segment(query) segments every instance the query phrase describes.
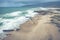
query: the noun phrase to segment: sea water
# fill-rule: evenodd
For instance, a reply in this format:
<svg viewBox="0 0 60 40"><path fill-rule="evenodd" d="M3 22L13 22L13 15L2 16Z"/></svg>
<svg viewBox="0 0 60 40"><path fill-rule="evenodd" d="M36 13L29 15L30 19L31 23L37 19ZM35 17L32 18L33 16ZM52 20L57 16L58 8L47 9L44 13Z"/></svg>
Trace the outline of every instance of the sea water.
<svg viewBox="0 0 60 40"><path fill-rule="evenodd" d="M5 30L9 30L20 29L20 25L24 23L29 20L29 16L30 17L34 17L34 15L38 14L33 11L35 9L30 7L31 8L24 7L26 8L22 7L23 8L17 7L0 7L0 38L3 38L7 36L3 34L6 34L2 31ZM28 18L26 18L27 16ZM33 10L32 11L32 9L33 9Z"/></svg>
<svg viewBox="0 0 60 40"><path fill-rule="evenodd" d="M2 31L5 30L9 30L20 29L20 25L24 23L30 19L29 17L33 17L37 14L39 14L33 11L38 10L42 10L41 9L41 7L0 7L0 39L2 37L3 38L7 36L3 34L6 34ZM43 8L42 7L42 9L43 9ZM27 19L27 17L28 17L28 18ZM40 8L40 9L39 9L39 8Z"/></svg>

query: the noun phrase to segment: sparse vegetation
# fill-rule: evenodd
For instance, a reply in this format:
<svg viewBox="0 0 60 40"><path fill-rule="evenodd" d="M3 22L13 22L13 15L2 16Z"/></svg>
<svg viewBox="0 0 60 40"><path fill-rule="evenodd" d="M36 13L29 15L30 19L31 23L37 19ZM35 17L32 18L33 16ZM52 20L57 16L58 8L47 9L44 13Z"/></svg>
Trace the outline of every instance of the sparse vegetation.
<svg viewBox="0 0 60 40"><path fill-rule="evenodd" d="M60 31L60 14L58 15L54 15L56 16L50 17L52 18L51 23L55 24L59 29L59 33Z"/></svg>

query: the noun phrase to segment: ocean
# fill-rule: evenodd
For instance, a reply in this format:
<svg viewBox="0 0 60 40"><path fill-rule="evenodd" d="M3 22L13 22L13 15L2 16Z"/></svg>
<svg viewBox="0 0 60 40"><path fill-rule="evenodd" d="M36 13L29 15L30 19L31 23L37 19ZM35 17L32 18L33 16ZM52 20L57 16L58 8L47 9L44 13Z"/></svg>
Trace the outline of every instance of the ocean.
<svg viewBox="0 0 60 40"><path fill-rule="evenodd" d="M20 29L20 25L24 23L30 19L25 17L32 17L37 13L32 12L34 11L30 9L33 9L30 7L24 7L26 8L22 7L0 7L0 38L4 39L3 38L7 36L5 35L6 33L2 31L5 30L11 30Z"/></svg>
<svg viewBox="0 0 60 40"><path fill-rule="evenodd" d="M0 7L0 38L2 38L2 39L8 36L5 34L9 32L5 32L2 30L13 30L20 29L20 25L24 23L29 20L31 19L29 18L31 18L38 14L39 13L33 12L36 10L43 10L45 8L41 7Z"/></svg>
<svg viewBox="0 0 60 40"><path fill-rule="evenodd" d="M33 7L35 8L31 7L0 7L0 38L3 37L6 37L6 35L4 36L5 32L4 34L3 30L11 30L20 29L20 25L24 23L30 19L29 17L33 17L38 13L36 13L33 11L39 8Z"/></svg>

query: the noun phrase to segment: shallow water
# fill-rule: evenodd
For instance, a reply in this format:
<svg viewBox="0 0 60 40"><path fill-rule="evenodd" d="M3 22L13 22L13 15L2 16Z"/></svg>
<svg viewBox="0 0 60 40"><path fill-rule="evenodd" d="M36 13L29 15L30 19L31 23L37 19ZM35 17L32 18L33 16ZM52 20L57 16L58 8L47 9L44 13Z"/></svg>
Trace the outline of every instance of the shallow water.
<svg viewBox="0 0 60 40"><path fill-rule="evenodd" d="M30 17L33 17L39 13L34 12L34 10L38 10L43 9L41 10L45 9L44 10L46 9L38 7L36 8L0 8L0 34L3 33L3 35L6 34L2 31L5 30L13 30L21 28L19 26L24 23L30 19ZM0 36L1 36L2 35L0 35ZM4 37L5 36L3 36L3 37Z"/></svg>
<svg viewBox="0 0 60 40"><path fill-rule="evenodd" d="M1 32L0 33L4 31L1 30L10 30L20 28L20 26L19 28L20 24L22 24L28 20L29 20L29 17L34 17L34 15L38 14L34 12L34 9L36 8L18 8L20 7L16 8L10 8L12 7L8 8L0 8L0 30ZM28 18L27 19L27 17L28 17Z"/></svg>

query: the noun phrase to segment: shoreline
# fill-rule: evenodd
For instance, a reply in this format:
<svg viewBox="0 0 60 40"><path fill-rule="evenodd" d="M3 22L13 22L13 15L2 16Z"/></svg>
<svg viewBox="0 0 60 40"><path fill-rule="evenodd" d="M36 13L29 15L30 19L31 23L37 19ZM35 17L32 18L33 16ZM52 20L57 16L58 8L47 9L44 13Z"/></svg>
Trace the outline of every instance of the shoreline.
<svg viewBox="0 0 60 40"><path fill-rule="evenodd" d="M4 40L4 38L8 37L8 36L12 35L14 32L17 32L20 31L22 29L22 31L25 31L23 29L24 26L23 25L27 26L28 27L30 25L34 26L36 22L34 22L34 20L37 21L38 18L38 16L36 15L34 17L31 17L32 18L32 20L30 19L26 21L25 23L22 24L20 24L21 26L20 26L20 29L18 31L14 30L9 32L4 32L3 34L5 34L6 37L2 37L0 38L1 40ZM27 31L27 30L25 29ZM37 17L37 18L36 18ZM33 22L32 21L33 21ZM22 27L22 28L21 27ZM6 34L5 33L6 33ZM2 38L2 39L1 38Z"/></svg>
<svg viewBox="0 0 60 40"><path fill-rule="evenodd" d="M36 16L32 17L32 20L29 20L24 23L20 25L20 30L16 31L8 32L8 36L7 37L11 36L12 35L17 33L15 32L21 32L19 33L24 32L30 33L29 32L35 27L32 27L38 24L38 19L39 21L40 17L38 17L42 15L34 15ZM29 25L30 25L30 26L29 27ZM25 27L24 28L24 26L25 26ZM27 29L27 30L26 31L26 29ZM5 40L5 39L4 38L4 40Z"/></svg>
<svg viewBox="0 0 60 40"><path fill-rule="evenodd" d="M9 37L5 38L4 40L40 40L41 39L41 40L48 40L49 39L50 40L50 38L52 39L51 37L53 37L53 40L59 40L57 39L57 36L60 33L58 32L58 28L56 26L50 23L51 19L52 16L55 16L49 13L47 15L45 14L45 15L40 15L39 16L37 15L36 16L32 18L32 21L31 20L29 20L26 22L25 23L21 24L20 29L19 31L14 31L10 33L12 35L9 35ZM60 37L59 35L58 37ZM32 21L34 21L32 22ZM33 23L34 22L34 23Z"/></svg>

